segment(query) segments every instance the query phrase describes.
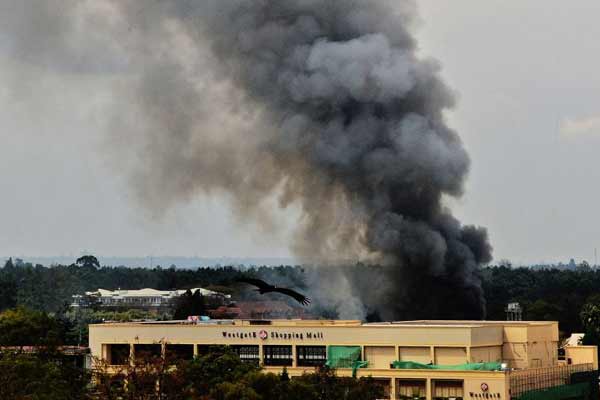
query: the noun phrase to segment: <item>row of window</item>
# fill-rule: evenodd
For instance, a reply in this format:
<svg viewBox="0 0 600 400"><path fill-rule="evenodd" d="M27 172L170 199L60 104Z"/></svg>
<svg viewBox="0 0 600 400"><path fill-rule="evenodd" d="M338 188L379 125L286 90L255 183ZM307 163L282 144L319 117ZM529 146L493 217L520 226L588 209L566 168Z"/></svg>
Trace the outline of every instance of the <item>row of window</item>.
<svg viewBox="0 0 600 400"><path fill-rule="evenodd" d="M293 366L293 357L292 346L265 345L263 348L263 364L269 366ZM296 346L296 364L299 366L317 366L324 365L327 360L327 355L326 346ZM117 365L122 365L127 364L130 354L130 348L129 344L108 344L107 360L110 364ZM194 345L177 344L167 344L165 348L165 357L169 360L181 360L192 359L194 355ZM242 361L259 364L260 359L259 346L255 345L237 345L230 348L238 355ZM162 346L159 344L135 344L134 349L136 356L149 358L162 356ZM210 350L210 346L204 346L200 345L198 349L199 356L205 354Z"/></svg>
<svg viewBox="0 0 600 400"><path fill-rule="evenodd" d="M461 380L432 380L432 398L435 400L446 400L450 399L455 400L462 400L464 397L464 382ZM418 380L396 379L396 392L397 399L409 400L426 400L426 380ZM486 398L492 398L491 396Z"/></svg>
<svg viewBox="0 0 600 400"><path fill-rule="evenodd" d="M292 346L280 345L265 345L263 348L263 364L269 366L292 366L293 362L293 355ZM324 365L327 360L326 346L297 346L296 364L299 366L315 366ZM260 359L259 350L259 346L247 345L249 346L231 346L232 350L237 353L242 361L258 363Z"/></svg>
<svg viewBox="0 0 600 400"><path fill-rule="evenodd" d="M101 298L101 302L107 304L131 303L145 304L148 303L164 303L168 301L168 299L163 299L159 297L152 298L140 297L132 298L134 297L127 297L123 298Z"/></svg>

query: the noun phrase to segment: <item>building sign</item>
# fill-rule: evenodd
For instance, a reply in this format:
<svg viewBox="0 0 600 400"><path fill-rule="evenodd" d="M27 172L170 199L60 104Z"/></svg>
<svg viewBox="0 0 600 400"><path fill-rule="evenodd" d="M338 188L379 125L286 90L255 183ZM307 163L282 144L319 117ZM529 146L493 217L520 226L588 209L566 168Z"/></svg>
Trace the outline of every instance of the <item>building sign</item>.
<svg viewBox="0 0 600 400"><path fill-rule="evenodd" d="M481 393L473 392L469 392L469 398L472 399L501 399L501 393L489 393L490 389L488 384L484 382L480 384Z"/></svg>
<svg viewBox="0 0 600 400"><path fill-rule="evenodd" d="M222 331L222 337L229 339L258 339L265 340L269 339L286 340L321 340L325 337L322 332L312 332L308 331L304 332L284 332L260 330L260 331L247 332L239 331Z"/></svg>
<svg viewBox="0 0 600 400"><path fill-rule="evenodd" d="M469 392L470 399L501 399L501 393L490 393L487 391L485 391L481 393Z"/></svg>

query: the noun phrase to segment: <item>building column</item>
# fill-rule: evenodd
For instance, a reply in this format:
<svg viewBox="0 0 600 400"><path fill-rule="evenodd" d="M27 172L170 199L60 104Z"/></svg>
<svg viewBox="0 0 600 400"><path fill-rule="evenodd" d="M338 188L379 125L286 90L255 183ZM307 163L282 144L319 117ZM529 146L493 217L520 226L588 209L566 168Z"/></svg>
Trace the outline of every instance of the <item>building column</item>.
<svg viewBox="0 0 600 400"><path fill-rule="evenodd" d="M130 365L132 365L133 367L135 360L135 345L133 344L129 344L130 348Z"/></svg>
<svg viewBox="0 0 600 400"><path fill-rule="evenodd" d="M198 344L193 344L193 356L194 358L198 358L199 354Z"/></svg>
<svg viewBox="0 0 600 400"><path fill-rule="evenodd" d="M435 348L434 346L430 346L430 353L431 363L436 364L435 355Z"/></svg>
<svg viewBox="0 0 600 400"><path fill-rule="evenodd" d="M297 352L296 345L292 344L292 367L297 367Z"/></svg>
<svg viewBox="0 0 600 400"><path fill-rule="evenodd" d="M432 400L432 380L429 378L427 378L426 381L426 399L428 400Z"/></svg>
<svg viewBox="0 0 600 400"><path fill-rule="evenodd" d="M472 362L471 357L471 346L467 346L466 349L466 351L467 363L471 363Z"/></svg>
<svg viewBox="0 0 600 400"><path fill-rule="evenodd" d="M264 355L263 346L261 343L259 346L259 366L263 366L264 364Z"/></svg>
<svg viewBox="0 0 600 400"><path fill-rule="evenodd" d="M390 399L394 400L397 398L396 383L396 378L394 377L392 377L390 383Z"/></svg>

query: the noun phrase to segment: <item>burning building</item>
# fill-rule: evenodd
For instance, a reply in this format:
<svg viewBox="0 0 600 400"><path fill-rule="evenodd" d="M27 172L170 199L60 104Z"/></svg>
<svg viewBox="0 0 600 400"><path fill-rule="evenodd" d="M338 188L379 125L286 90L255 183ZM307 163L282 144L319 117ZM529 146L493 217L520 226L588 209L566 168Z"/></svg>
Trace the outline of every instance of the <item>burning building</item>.
<svg viewBox="0 0 600 400"><path fill-rule="evenodd" d="M115 367L128 363L139 352L151 352L156 355L175 354L188 359L200 356L214 345L229 345L243 361L262 365L265 371L280 372L285 368L290 376L298 376L324 365L334 368L339 376L372 376L385 388L387 399L420 399L424 400L465 399L570 399L597 391L598 362L596 346L565 346L565 361L558 360L558 322L497 321L414 321L379 323L363 323L359 321L305 320L199 320L195 322L110 323L90 325L90 347L92 356Z"/></svg>

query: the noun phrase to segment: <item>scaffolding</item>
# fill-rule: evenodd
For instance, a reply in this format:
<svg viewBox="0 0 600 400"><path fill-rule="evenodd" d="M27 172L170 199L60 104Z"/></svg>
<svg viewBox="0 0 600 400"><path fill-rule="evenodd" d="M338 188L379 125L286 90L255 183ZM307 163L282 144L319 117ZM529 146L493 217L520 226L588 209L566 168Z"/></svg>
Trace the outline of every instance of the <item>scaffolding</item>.
<svg viewBox="0 0 600 400"><path fill-rule="evenodd" d="M582 383L580 379L572 379L578 374L594 372L593 364L582 364L541 368L511 371L509 374L510 384L510 391L512 398L516 399L529 392L540 391L544 391L548 389L560 387L578 383ZM522 397L524 399L529 397Z"/></svg>

